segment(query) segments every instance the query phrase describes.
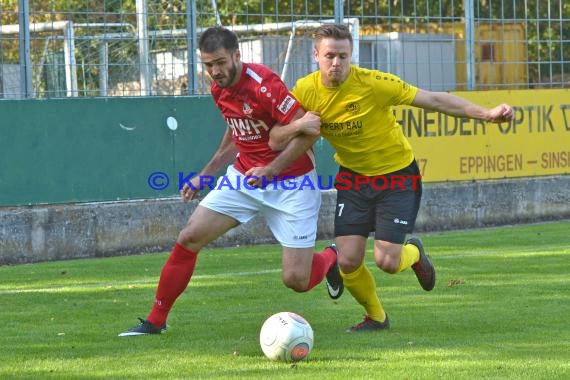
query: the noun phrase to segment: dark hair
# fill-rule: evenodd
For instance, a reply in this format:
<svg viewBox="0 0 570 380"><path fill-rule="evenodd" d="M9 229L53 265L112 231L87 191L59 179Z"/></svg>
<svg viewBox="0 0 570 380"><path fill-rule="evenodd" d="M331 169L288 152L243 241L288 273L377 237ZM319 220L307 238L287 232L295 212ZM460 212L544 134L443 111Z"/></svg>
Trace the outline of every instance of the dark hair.
<svg viewBox="0 0 570 380"><path fill-rule="evenodd" d="M223 48L231 53L239 48L238 39L236 34L228 29L221 26L215 26L204 31L200 37L199 42L199 48L201 52L211 53L221 48Z"/></svg>
<svg viewBox="0 0 570 380"><path fill-rule="evenodd" d="M316 45L318 46L321 40L327 38L332 38L336 40L343 40L348 39L352 48L353 44L353 38L348 26L341 24L325 24L318 27L313 33L313 37Z"/></svg>

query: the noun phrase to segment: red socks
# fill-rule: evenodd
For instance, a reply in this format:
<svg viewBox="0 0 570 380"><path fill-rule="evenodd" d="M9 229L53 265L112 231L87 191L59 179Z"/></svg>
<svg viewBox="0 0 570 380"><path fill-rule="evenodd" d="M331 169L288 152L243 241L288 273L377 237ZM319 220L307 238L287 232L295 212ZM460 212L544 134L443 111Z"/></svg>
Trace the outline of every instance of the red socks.
<svg viewBox="0 0 570 380"><path fill-rule="evenodd" d="M157 327L159 327L165 324L169 313L176 300L184 291L188 285L195 268L198 253L190 251L181 245L176 243L162 270L159 281L154 304L147 318L150 323ZM311 274L308 286L305 291L309 291L323 280L329 270L336 260L336 252L331 248L327 248L322 252L313 254Z"/></svg>
<svg viewBox="0 0 570 380"><path fill-rule="evenodd" d="M159 281L154 304L147 318L150 323L157 327L161 326L166 323L167 317L176 299L183 293L187 286L194 271L198 253L190 251L181 245L176 243L162 270Z"/></svg>
<svg viewBox="0 0 570 380"><path fill-rule="evenodd" d="M335 262L337 257L335 252L332 248L328 247L322 252L313 254L311 274L307 288L305 291L309 291L310 290L322 281L328 271Z"/></svg>

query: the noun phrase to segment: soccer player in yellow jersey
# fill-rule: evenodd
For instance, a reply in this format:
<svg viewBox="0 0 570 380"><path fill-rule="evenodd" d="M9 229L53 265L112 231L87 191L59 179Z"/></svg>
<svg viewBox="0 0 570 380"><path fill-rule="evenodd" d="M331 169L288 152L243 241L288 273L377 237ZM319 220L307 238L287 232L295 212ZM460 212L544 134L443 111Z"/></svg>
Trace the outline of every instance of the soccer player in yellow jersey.
<svg viewBox="0 0 570 380"><path fill-rule="evenodd" d="M335 241L339 254L338 260L345 287L364 308L366 313L363 321L351 327L350 332L388 329L390 324L377 293L375 279L364 263L366 243L370 232L375 232L374 253L376 265L385 272L393 274L412 268L424 290L429 291L435 287L435 270L419 238L413 237L406 240L406 235L412 232L418 212L422 193L421 176L410 145L393 115L392 106L409 105L437 111L457 117L468 117L497 123L513 120L513 108L505 104L490 109L480 107L452 94L422 90L391 74L362 68L350 64L353 45L352 36L347 26L328 24L316 29L314 33L315 48L313 53L320 69L298 80L292 92L306 110L319 113L321 118L321 135L328 140L335 150L335 159L340 166L336 181L337 201L335 220ZM295 135L293 129L277 128L272 131L270 145L275 149L283 148Z"/></svg>

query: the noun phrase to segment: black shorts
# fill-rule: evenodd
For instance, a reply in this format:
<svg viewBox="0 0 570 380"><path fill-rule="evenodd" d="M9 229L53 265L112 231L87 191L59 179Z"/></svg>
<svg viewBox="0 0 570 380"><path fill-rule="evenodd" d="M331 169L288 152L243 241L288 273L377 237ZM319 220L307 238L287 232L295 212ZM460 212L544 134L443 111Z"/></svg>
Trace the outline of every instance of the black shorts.
<svg viewBox="0 0 570 380"><path fill-rule="evenodd" d="M358 174L351 170L341 166L334 185L337 190L337 205L335 217L335 236L358 235L368 237L371 231L375 233L375 239L400 244L404 243L407 234L412 232L419 209L422 192L422 182L418 166L415 159L408 167L385 175L371 177Z"/></svg>

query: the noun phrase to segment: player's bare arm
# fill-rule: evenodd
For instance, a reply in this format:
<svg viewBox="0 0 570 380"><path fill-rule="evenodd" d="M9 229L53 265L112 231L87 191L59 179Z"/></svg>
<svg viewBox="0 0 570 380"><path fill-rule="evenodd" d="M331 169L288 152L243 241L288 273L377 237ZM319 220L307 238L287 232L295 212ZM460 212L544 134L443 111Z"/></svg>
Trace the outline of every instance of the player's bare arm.
<svg viewBox="0 0 570 380"><path fill-rule="evenodd" d="M268 165L264 167L256 167L249 169L245 174L253 178L248 179L249 186L262 186L264 180L270 181L276 176L284 170L311 147L320 135L320 117L317 113L309 112L303 114L303 111L296 114L291 122L285 126L278 125L273 127L270 133L270 140L273 130L278 129L287 130L293 123L299 131L306 131L309 133L300 132L296 135L291 135L285 147L277 157Z"/></svg>
<svg viewBox="0 0 570 380"><path fill-rule="evenodd" d="M502 104L490 109L476 105L460 97L444 92L433 92L419 89L412 104L413 106L437 111L457 117L465 117L487 121L496 123L507 122L513 120L514 112L512 107L506 104Z"/></svg>
<svg viewBox="0 0 570 380"><path fill-rule="evenodd" d="M300 135L305 135L317 137L320 135L320 116L318 113L309 111L309 112L299 109L295 115L292 122L286 125L276 125L271 129L270 134L269 147L274 150L283 150L292 139Z"/></svg>
<svg viewBox="0 0 570 380"><path fill-rule="evenodd" d="M277 176L297 159L302 154L309 150L319 136L300 135L294 138L280 154L268 165L264 167L255 167L250 169L246 172L246 176L251 176L247 182L250 186L262 186L263 182L271 181L276 176Z"/></svg>
<svg viewBox="0 0 570 380"><path fill-rule="evenodd" d="M237 153L237 150L232 140L231 134L231 130L228 128L222 139L218 148L208 163L204 167L199 174L190 180L192 187L187 183L185 183L181 192L181 197L184 202L188 202L197 196L201 189L200 186L200 177L214 175L218 173L222 168L230 163L235 157Z"/></svg>

